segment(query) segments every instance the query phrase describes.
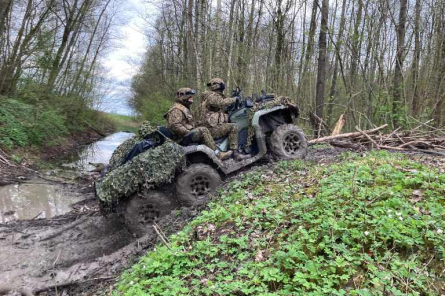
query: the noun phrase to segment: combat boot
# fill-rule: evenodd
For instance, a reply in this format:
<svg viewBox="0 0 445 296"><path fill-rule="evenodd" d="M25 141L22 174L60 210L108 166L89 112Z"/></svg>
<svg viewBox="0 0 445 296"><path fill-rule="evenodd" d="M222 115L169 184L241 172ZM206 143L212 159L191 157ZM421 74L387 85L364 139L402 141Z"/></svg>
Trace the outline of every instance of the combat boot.
<svg viewBox="0 0 445 296"><path fill-rule="evenodd" d="M229 151L225 152L221 151L218 153L218 158L221 160L225 160L231 157L233 153L230 149Z"/></svg>
<svg viewBox="0 0 445 296"><path fill-rule="evenodd" d="M243 154L241 153L237 150L232 150L233 152L233 157L235 161L241 161L245 159L250 158L250 155Z"/></svg>

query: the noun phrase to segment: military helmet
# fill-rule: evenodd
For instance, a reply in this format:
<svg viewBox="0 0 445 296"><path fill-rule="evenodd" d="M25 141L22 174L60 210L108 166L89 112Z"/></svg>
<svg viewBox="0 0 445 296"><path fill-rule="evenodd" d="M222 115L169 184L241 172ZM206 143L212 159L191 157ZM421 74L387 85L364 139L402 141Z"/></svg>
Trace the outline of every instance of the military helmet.
<svg viewBox="0 0 445 296"><path fill-rule="evenodd" d="M193 89L189 88L184 87L186 88L181 88L177 90L176 95L176 101L180 103L188 103L187 100L190 96L192 96L197 92Z"/></svg>
<svg viewBox="0 0 445 296"><path fill-rule="evenodd" d="M210 89L210 90L214 91L219 90L223 91L225 88L225 86L224 81L220 78L212 78L207 84L207 85Z"/></svg>
<svg viewBox="0 0 445 296"><path fill-rule="evenodd" d="M156 131L157 130L156 127L152 126L149 121L143 121L138 131L138 133L141 138L145 138L149 135Z"/></svg>

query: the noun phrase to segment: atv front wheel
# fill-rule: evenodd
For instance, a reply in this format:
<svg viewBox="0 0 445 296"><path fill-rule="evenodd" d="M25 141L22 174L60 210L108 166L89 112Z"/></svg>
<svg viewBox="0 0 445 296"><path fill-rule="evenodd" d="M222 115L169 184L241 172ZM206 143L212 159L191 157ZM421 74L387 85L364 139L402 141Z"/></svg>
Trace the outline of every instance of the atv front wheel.
<svg viewBox="0 0 445 296"><path fill-rule="evenodd" d="M214 192L221 183L221 179L217 171L209 165L203 164L191 164L178 178L176 184L177 199L186 206L190 206L202 204L207 200L208 195Z"/></svg>
<svg viewBox="0 0 445 296"><path fill-rule="evenodd" d="M155 220L167 214L177 206L167 195L159 191L149 190L148 192L136 194L129 200L126 206L124 214L125 222L131 232L139 236L145 235Z"/></svg>
<svg viewBox="0 0 445 296"><path fill-rule="evenodd" d="M307 152L307 141L303 132L298 126L291 124L285 124L276 128L273 132L270 138L270 149L273 154L279 159L302 159L306 156Z"/></svg>

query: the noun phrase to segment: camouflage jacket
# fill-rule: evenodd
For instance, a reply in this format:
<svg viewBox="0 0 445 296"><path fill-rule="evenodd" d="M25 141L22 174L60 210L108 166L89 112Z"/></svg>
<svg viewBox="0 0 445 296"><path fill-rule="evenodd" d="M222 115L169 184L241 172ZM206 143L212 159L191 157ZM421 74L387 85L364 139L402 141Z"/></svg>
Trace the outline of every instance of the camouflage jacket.
<svg viewBox="0 0 445 296"><path fill-rule="evenodd" d="M192 113L188 108L183 105L179 103L175 103L173 106L164 116L167 120L167 128L171 130L177 137L181 138L185 136L188 132L195 128L195 124Z"/></svg>
<svg viewBox="0 0 445 296"><path fill-rule="evenodd" d="M236 102L236 98L226 98L224 94L218 92L210 91L203 94L202 99L201 108L202 118L201 116L202 124L209 127L214 127L220 124L227 123L228 121L228 114L224 110L225 107L235 102Z"/></svg>

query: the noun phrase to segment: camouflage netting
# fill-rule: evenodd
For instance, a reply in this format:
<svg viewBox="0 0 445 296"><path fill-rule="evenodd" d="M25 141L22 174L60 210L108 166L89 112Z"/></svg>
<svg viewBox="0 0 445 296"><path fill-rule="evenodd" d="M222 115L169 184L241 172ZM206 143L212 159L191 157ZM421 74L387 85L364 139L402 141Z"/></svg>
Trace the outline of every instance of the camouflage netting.
<svg viewBox="0 0 445 296"><path fill-rule="evenodd" d="M106 203L112 203L117 201L122 198L130 196L140 189L149 189L161 184L171 182L176 170L185 167L185 159L182 147L174 142L169 141L164 144L153 149L144 152L138 155L128 162L110 172L103 178L96 183L97 196L102 201Z"/></svg>
<svg viewBox="0 0 445 296"><path fill-rule="evenodd" d="M108 173L119 167L123 162L125 158L134 146L142 140L140 137L136 136L133 137L128 139L118 146L114 151L109 161L108 169Z"/></svg>
<svg viewBox="0 0 445 296"><path fill-rule="evenodd" d="M140 142L146 137L152 133L157 130L147 121L144 121L138 131L138 134L131 138L125 141L115 149L110 159L108 167L108 172L110 172L117 168L121 165L128 154L136 144Z"/></svg>
<svg viewBox="0 0 445 296"><path fill-rule="evenodd" d="M253 125L252 127L252 122L255 112L265 109L273 108L273 107L282 105L287 106L291 101L289 97L281 96L279 96L271 100L260 103L256 103L252 109L248 110L249 126L248 131L247 146L250 146L255 132Z"/></svg>

